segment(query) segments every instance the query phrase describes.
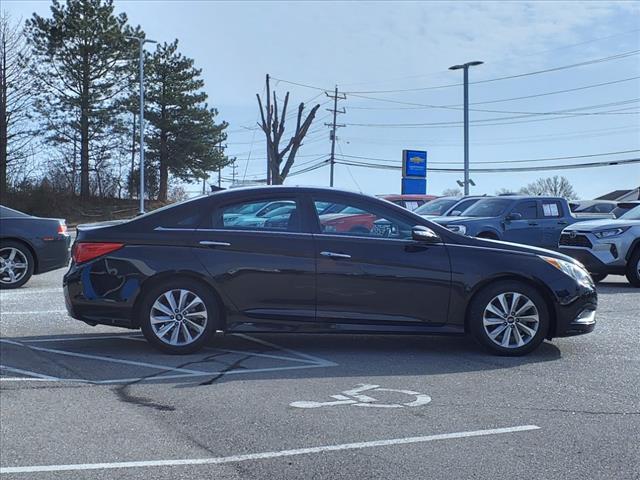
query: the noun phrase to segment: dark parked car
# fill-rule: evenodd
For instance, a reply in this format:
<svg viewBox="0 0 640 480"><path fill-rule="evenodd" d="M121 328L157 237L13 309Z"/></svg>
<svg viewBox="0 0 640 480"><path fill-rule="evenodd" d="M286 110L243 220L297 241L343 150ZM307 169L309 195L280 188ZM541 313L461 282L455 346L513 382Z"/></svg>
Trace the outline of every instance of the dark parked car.
<svg viewBox="0 0 640 480"><path fill-rule="evenodd" d="M479 200L465 211L463 216L434 218L433 221L443 225L454 232L477 237L514 242L556 250L561 232L567 226L576 222L596 218L611 217L607 214L585 214L578 218L571 213L566 199L558 197L518 196L502 196Z"/></svg>
<svg viewBox="0 0 640 480"><path fill-rule="evenodd" d="M579 263L560 253L458 235L403 208L373 197L321 188L266 187L219 192L159 210L118 225L78 229L71 267L63 279L66 304L70 315L91 325L104 324L142 330L149 342L168 353L190 353L205 345L217 329L227 332L272 332L472 334L482 345L499 354L518 355L532 351L546 338L588 333L594 328L597 299L592 279ZM296 202L286 224L243 227L226 224L226 211L268 200ZM329 203L341 204L392 224L383 233L326 230L317 212Z"/></svg>
<svg viewBox="0 0 640 480"><path fill-rule="evenodd" d="M70 238L67 232L65 220L59 219L35 217L0 205L0 288L5 289L19 288L23 285L35 274L39 274L67 266L69 259Z"/></svg>

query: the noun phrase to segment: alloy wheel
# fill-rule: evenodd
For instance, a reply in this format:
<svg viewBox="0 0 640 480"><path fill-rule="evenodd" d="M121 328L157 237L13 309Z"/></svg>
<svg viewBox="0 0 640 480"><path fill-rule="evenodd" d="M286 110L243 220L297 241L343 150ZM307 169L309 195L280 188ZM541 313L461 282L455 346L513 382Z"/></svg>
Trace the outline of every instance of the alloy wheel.
<svg viewBox="0 0 640 480"><path fill-rule="evenodd" d="M535 337L540 325L540 319L538 309L532 300L523 294L515 292L506 292L495 296L485 307L483 315L483 325L486 333L492 342L504 348L517 348L525 346Z"/></svg>
<svg viewBox="0 0 640 480"><path fill-rule="evenodd" d="M204 301L192 291L185 289L172 289L161 294L154 302L150 311L150 322L153 333L161 341L172 346L183 346L190 345L200 337L205 330L208 320L208 313Z"/></svg>
<svg viewBox="0 0 640 480"><path fill-rule="evenodd" d="M28 260L24 253L18 249L13 247L6 247L1 249L0 250L0 283L10 285L17 283L27 274L29 265Z"/></svg>

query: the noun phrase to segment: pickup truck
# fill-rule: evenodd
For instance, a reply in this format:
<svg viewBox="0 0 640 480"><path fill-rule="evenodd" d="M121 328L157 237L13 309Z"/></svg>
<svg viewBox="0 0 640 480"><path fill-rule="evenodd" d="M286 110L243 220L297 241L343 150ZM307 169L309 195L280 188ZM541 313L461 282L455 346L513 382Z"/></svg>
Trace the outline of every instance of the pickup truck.
<svg viewBox="0 0 640 480"><path fill-rule="evenodd" d="M566 200L558 197L518 196L506 196L482 199L478 201L464 212L462 217L437 217L429 219L440 224L452 231L470 236L506 241L536 246L551 249L557 249L560 236L563 229L575 222L598 218L609 218L611 215L582 215L578 217L573 215Z"/></svg>

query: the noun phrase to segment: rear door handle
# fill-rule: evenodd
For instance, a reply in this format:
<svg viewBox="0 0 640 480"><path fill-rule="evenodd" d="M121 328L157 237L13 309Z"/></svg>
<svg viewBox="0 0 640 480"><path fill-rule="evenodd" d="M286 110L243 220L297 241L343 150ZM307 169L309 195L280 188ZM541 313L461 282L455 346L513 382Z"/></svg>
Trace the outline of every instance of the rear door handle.
<svg viewBox="0 0 640 480"><path fill-rule="evenodd" d="M534 222L529 222L528 225L533 226L538 226L538 223Z"/></svg>
<svg viewBox="0 0 640 480"><path fill-rule="evenodd" d="M566 221L558 221L557 223L560 225L566 225L569 223Z"/></svg>
<svg viewBox="0 0 640 480"><path fill-rule="evenodd" d="M211 241L205 240L203 240L198 243L201 245L210 247L214 247L218 246L223 247L227 247L231 246L231 244L227 242Z"/></svg>
<svg viewBox="0 0 640 480"><path fill-rule="evenodd" d="M350 259L351 255L326 251L323 251L319 254L322 256L331 258Z"/></svg>

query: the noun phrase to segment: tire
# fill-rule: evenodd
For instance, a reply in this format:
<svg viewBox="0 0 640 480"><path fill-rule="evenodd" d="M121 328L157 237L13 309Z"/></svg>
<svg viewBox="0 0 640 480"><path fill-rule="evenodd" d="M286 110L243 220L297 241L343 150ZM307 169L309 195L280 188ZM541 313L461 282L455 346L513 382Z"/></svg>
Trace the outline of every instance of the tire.
<svg viewBox="0 0 640 480"><path fill-rule="evenodd" d="M608 275L606 274L600 274L590 273L591 277L595 283L598 283L603 281Z"/></svg>
<svg viewBox="0 0 640 480"><path fill-rule="evenodd" d="M631 256L627 264L626 276L630 284L636 287L640 287L640 247L637 247Z"/></svg>
<svg viewBox="0 0 640 480"><path fill-rule="evenodd" d="M30 250L23 243L12 241L3 241L0 245L0 289L15 289L20 287L27 283L33 274L35 262Z"/></svg>
<svg viewBox="0 0 640 480"><path fill-rule="evenodd" d="M187 354L195 352L203 347L213 335L220 322L220 312L217 301L209 288L197 281L187 278L178 278L163 282L149 289L144 295L140 309L141 318L140 323L142 331L148 342L161 351L171 354Z"/></svg>
<svg viewBox="0 0 640 480"><path fill-rule="evenodd" d="M501 281L490 285L481 290L472 300L468 312L468 323L470 332L479 343L494 354L506 356L518 356L526 354L537 348L543 341L547 334L549 327L549 312L545 301L541 294L534 288L524 283L516 281ZM506 305L508 314L500 317L495 312L500 313L506 311L501 302L501 297ZM519 311L520 315L516 316L509 313ZM528 299L532 304L526 307Z"/></svg>

